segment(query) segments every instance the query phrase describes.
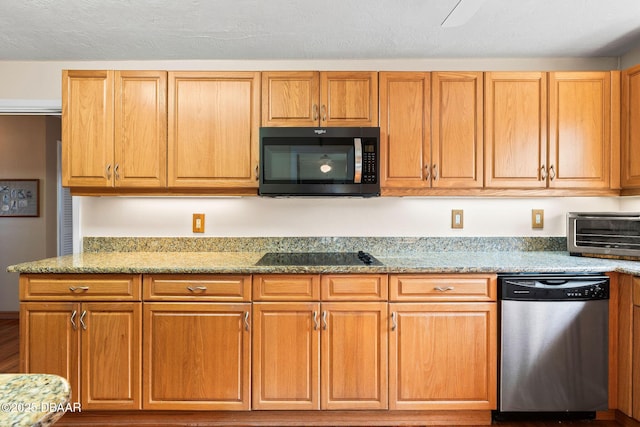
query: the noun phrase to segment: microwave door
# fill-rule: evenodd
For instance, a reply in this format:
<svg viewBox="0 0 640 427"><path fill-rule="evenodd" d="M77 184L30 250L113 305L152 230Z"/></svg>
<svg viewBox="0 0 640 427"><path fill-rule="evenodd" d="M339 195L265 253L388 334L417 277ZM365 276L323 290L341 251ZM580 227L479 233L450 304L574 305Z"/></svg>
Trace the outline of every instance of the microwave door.
<svg viewBox="0 0 640 427"><path fill-rule="evenodd" d="M354 157L355 161L354 170L354 183L359 185L362 181L362 143L361 138L354 138Z"/></svg>

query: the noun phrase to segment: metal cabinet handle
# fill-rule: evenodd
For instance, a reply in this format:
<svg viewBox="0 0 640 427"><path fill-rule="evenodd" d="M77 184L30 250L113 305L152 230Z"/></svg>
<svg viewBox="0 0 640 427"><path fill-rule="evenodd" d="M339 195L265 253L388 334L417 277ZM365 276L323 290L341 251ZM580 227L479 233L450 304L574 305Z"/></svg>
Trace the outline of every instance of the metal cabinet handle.
<svg viewBox="0 0 640 427"><path fill-rule="evenodd" d="M116 181L120 179L119 172L119 164L115 164L114 171Z"/></svg>
<svg viewBox="0 0 640 427"><path fill-rule="evenodd" d="M431 170L430 165L426 165L428 166L425 166L426 175L425 180L428 181L431 179Z"/></svg>
<svg viewBox="0 0 640 427"><path fill-rule="evenodd" d="M259 179L259 165L256 165L255 170L255 178L257 182Z"/></svg>
<svg viewBox="0 0 640 427"><path fill-rule="evenodd" d="M75 318L77 314L77 312L78 311L74 310L71 315L70 321L72 325L73 329L73 330L77 330L77 324L75 322Z"/></svg>
<svg viewBox="0 0 640 427"><path fill-rule="evenodd" d="M396 312L392 312L391 316L392 324L391 330L394 331L397 329L397 314Z"/></svg>
<svg viewBox="0 0 640 427"><path fill-rule="evenodd" d="M322 121L326 121L327 119L326 111L327 109L325 105L322 105L321 109Z"/></svg>
<svg viewBox="0 0 640 427"><path fill-rule="evenodd" d="M433 164L433 178L434 180L438 180L438 169L437 164Z"/></svg>
<svg viewBox="0 0 640 427"><path fill-rule="evenodd" d="M327 318L327 311L323 311L322 315L323 329L323 330L327 330L328 325Z"/></svg>
<svg viewBox="0 0 640 427"><path fill-rule="evenodd" d="M203 292L207 290L207 288L206 286L202 286L194 287L188 286L187 289L192 292L200 291L204 291Z"/></svg>
<svg viewBox="0 0 640 427"><path fill-rule="evenodd" d="M85 292L89 290L90 288L87 286L82 286L76 287L72 286L68 289L72 292L80 291Z"/></svg>
<svg viewBox="0 0 640 427"><path fill-rule="evenodd" d="M543 164L540 169L541 179L541 180L545 181L547 178L547 173L545 165Z"/></svg>
<svg viewBox="0 0 640 427"><path fill-rule="evenodd" d="M437 286L439 287L434 287L434 290L441 292L451 291L454 290L454 287L450 286L445 288L441 287Z"/></svg>
<svg viewBox="0 0 640 427"><path fill-rule="evenodd" d="M246 331L249 331L249 323L248 321L249 317L249 313L248 311L244 313L244 320L243 318L244 326Z"/></svg>
<svg viewBox="0 0 640 427"><path fill-rule="evenodd" d="M317 315L318 315L317 311L313 311L313 316L314 330L318 330L320 325L319 324Z"/></svg>
<svg viewBox="0 0 640 427"><path fill-rule="evenodd" d="M86 310L84 310L81 315L80 318L80 323L83 330L86 330L87 328L86 324L84 323L84 319L87 313Z"/></svg>
<svg viewBox="0 0 640 427"><path fill-rule="evenodd" d="M313 119L314 121L318 120L319 116L318 111L318 105L314 103L313 106Z"/></svg>
<svg viewBox="0 0 640 427"><path fill-rule="evenodd" d="M109 181L111 178L111 164L107 164L106 168L106 172L107 178Z"/></svg>
<svg viewBox="0 0 640 427"><path fill-rule="evenodd" d="M554 167L552 164L549 168L549 177L552 182L554 180L556 176L556 171L555 173Z"/></svg>

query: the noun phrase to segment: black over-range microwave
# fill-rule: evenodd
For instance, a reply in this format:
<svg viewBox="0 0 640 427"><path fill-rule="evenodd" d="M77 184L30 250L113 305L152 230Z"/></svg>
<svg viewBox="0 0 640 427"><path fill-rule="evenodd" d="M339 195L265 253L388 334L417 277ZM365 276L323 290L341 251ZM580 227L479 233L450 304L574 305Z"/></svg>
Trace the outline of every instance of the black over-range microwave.
<svg viewBox="0 0 640 427"><path fill-rule="evenodd" d="M261 127L260 132L260 167L259 194L265 196L359 196L368 197L380 195L379 164L379 139L380 131L378 127L347 127L325 128L299 127Z"/></svg>

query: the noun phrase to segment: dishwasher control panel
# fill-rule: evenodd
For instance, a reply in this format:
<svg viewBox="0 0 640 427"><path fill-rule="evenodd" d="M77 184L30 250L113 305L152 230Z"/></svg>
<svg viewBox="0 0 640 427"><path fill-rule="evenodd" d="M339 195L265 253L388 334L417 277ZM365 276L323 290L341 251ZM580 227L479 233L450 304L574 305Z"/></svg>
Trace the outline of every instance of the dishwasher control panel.
<svg viewBox="0 0 640 427"><path fill-rule="evenodd" d="M609 299L609 277L601 275L566 275L562 274L554 275L525 275L503 276L499 277L500 300L594 300Z"/></svg>

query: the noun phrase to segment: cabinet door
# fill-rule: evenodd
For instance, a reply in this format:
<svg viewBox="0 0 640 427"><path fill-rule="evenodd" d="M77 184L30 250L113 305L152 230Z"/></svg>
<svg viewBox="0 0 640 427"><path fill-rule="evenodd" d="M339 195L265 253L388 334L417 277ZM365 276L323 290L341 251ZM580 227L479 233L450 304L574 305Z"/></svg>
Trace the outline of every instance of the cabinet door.
<svg viewBox="0 0 640 427"><path fill-rule="evenodd" d="M63 165L62 178L64 186L75 187L113 187L114 152L113 91L113 71L94 71L64 70L62 81L62 153Z"/></svg>
<svg viewBox="0 0 640 427"><path fill-rule="evenodd" d="M320 73L320 125L324 127L333 126L378 126L378 72L353 72L333 71Z"/></svg>
<svg viewBox="0 0 640 427"><path fill-rule="evenodd" d="M258 147L258 136L260 121L260 72L169 72L168 93L168 187L195 188L220 187L224 188L243 187L257 187Z"/></svg>
<svg viewBox="0 0 640 427"><path fill-rule="evenodd" d="M320 303L254 303L253 308L254 319L253 340L253 368L252 379L253 409L286 410L320 410L320 367L319 363L320 329Z"/></svg>
<svg viewBox="0 0 640 427"><path fill-rule="evenodd" d="M640 147L640 65L639 65L624 71L622 78L622 106L621 119L622 129L621 178L623 188L640 188L640 150L637 148Z"/></svg>
<svg viewBox="0 0 640 427"><path fill-rule="evenodd" d="M633 398L632 410L633 416L636 420L640 421L640 305L635 305L633 309L633 334L634 338L633 343L633 388L632 392Z"/></svg>
<svg viewBox="0 0 640 427"><path fill-rule="evenodd" d="M140 303L83 303L79 321L82 332L81 356L82 406L86 409L141 409L141 332L142 324Z"/></svg>
<svg viewBox="0 0 640 427"><path fill-rule="evenodd" d="M450 72L432 72L432 142L431 146L432 186L443 188L481 188L483 184L483 81L481 72L454 73Z"/></svg>
<svg viewBox="0 0 640 427"><path fill-rule="evenodd" d="M387 358L388 345L387 320L387 302L372 303L322 303L321 361L321 409L386 409L388 405Z"/></svg>
<svg viewBox="0 0 640 427"><path fill-rule="evenodd" d="M71 386L73 402L80 402L80 351L79 347L80 337L80 304L60 302L53 303L37 302L29 302L20 304L20 371L27 373L43 373L59 375L67 379Z"/></svg>
<svg viewBox="0 0 640 427"><path fill-rule="evenodd" d="M549 159L548 163L549 187L558 188L608 188L610 181L610 168L611 146L610 136L611 114L611 72L554 72L549 74Z"/></svg>
<svg viewBox="0 0 640 427"><path fill-rule="evenodd" d="M144 308L144 323L143 344L144 354L143 377L144 409L189 410L250 410L250 320L251 303L145 303Z"/></svg>
<svg viewBox="0 0 640 427"><path fill-rule="evenodd" d="M634 323L633 286L639 279L627 274L620 274L618 281L618 306L616 307L618 328L617 329L617 367L618 371L617 386L617 409L623 413L630 417L634 414L633 410L633 375L635 371L633 365L633 359L634 353L633 349L634 343L634 333L633 329Z"/></svg>
<svg viewBox="0 0 640 427"><path fill-rule="evenodd" d="M545 72L486 72L485 80L485 186L496 188L546 188L545 170L547 170L547 76Z"/></svg>
<svg viewBox="0 0 640 427"><path fill-rule="evenodd" d="M381 157L380 164L382 188L399 188L418 189L430 187L431 166L430 153L430 138L431 134L430 125L430 73L400 72L381 72L380 77L380 141Z"/></svg>
<svg viewBox="0 0 640 427"><path fill-rule="evenodd" d="M319 125L320 110L319 101L320 94L319 89L319 73L312 71L303 71L299 72L262 72L262 126L303 126L314 127Z"/></svg>
<svg viewBox="0 0 640 427"><path fill-rule="evenodd" d="M167 82L166 71L115 71L115 149L114 182L116 187L146 187L161 188L166 186L167 130L167 106L166 102Z"/></svg>
<svg viewBox="0 0 640 427"><path fill-rule="evenodd" d="M390 409L427 410L449 410L453 409L486 410L496 408L497 368L497 328L495 303L439 303L409 304L396 303L388 305L391 315L390 350L389 368L390 372Z"/></svg>

